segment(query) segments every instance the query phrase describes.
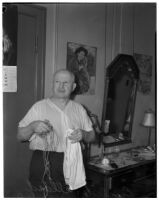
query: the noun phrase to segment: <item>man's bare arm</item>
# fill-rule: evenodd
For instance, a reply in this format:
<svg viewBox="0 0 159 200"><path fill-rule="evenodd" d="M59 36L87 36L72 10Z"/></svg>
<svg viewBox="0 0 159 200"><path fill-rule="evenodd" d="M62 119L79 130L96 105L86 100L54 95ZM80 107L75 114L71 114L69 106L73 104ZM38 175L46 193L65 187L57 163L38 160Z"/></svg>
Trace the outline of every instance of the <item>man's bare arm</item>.
<svg viewBox="0 0 159 200"><path fill-rule="evenodd" d="M34 121L29 124L28 126L24 127L18 127L18 131L17 138L19 141L28 141L30 138L34 133L39 134L45 134L51 131L52 127L49 123L48 121L43 121L37 120L39 121Z"/></svg>

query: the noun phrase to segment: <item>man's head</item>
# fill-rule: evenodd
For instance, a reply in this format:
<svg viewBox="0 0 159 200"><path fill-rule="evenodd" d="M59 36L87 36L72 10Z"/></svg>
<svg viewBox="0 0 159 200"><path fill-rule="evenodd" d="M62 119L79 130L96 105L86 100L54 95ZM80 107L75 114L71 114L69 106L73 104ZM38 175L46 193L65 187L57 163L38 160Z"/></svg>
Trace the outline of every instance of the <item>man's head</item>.
<svg viewBox="0 0 159 200"><path fill-rule="evenodd" d="M75 77L73 73L65 69L61 69L57 71L56 71L54 75L53 76L53 96L56 98L64 99L68 99L76 87L75 81Z"/></svg>

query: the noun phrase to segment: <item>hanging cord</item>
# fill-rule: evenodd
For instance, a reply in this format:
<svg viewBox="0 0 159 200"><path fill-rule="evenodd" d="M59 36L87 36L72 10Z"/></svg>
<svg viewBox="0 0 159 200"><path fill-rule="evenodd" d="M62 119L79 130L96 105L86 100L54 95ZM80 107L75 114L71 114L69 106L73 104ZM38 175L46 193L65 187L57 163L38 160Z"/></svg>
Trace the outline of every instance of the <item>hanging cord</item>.
<svg viewBox="0 0 159 200"><path fill-rule="evenodd" d="M49 154L49 150L53 148L50 148L52 143L52 139L49 145L48 137L49 135L47 134L53 135L53 128L49 121L47 120L45 120L45 121L50 128L50 132L49 133L45 133L46 135L44 136L45 148L44 152L43 153L44 169L44 171L42 179L43 189L42 187L43 191L44 197L47 197L49 192L47 184L45 180L45 177L48 177L49 181L51 181L50 169Z"/></svg>
<svg viewBox="0 0 159 200"><path fill-rule="evenodd" d="M44 197L47 197L48 195L48 188L47 184L45 180L45 177L49 175L50 177L50 168L49 164L50 166L49 159L49 154L48 147L47 136L45 136L45 151L43 153L44 169L44 171L42 179L42 183L43 187L42 188Z"/></svg>
<svg viewBox="0 0 159 200"><path fill-rule="evenodd" d="M48 196L49 190L48 186L45 180L45 177L48 178L48 179L51 184L52 180L50 170L49 153L49 151L56 151L57 149L57 147L59 143L57 135L56 136L54 129L53 131L53 127L48 120L45 120L45 121L48 125L50 128L50 132L45 135L44 137L45 145L45 149L43 153L44 169L44 171L42 179L42 183L44 187L41 189L43 189L44 197L47 197Z"/></svg>

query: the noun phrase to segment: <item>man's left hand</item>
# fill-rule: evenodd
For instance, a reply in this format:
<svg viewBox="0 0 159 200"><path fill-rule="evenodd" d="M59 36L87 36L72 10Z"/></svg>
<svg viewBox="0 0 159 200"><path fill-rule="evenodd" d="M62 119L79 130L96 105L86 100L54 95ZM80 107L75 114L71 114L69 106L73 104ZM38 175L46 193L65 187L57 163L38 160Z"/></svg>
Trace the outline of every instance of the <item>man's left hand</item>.
<svg viewBox="0 0 159 200"><path fill-rule="evenodd" d="M73 131L70 135L70 136L67 137L71 140L71 143L75 143L81 141L83 138L83 131L81 129L77 129Z"/></svg>

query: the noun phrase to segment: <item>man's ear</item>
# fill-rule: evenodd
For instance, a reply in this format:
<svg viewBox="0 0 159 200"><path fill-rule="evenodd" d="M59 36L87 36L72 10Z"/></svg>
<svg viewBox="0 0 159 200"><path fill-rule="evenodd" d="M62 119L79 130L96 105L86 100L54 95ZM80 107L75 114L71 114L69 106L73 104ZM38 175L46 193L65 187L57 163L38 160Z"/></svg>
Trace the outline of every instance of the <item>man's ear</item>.
<svg viewBox="0 0 159 200"><path fill-rule="evenodd" d="M76 87L76 83L73 83L73 87L72 91L74 91Z"/></svg>

